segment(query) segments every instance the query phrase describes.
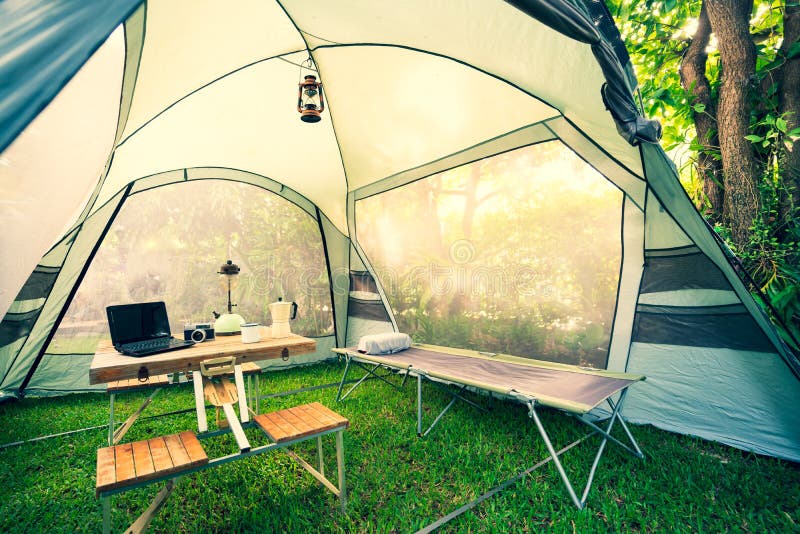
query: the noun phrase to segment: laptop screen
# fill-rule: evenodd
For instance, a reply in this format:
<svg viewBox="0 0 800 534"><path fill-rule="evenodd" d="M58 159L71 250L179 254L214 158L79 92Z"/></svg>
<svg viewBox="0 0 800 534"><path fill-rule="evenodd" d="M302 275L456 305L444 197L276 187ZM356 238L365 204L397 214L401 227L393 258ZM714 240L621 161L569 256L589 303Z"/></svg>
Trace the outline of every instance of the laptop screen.
<svg viewBox="0 0 800 534"><path fill-rule="evenodd" d="M153 302L111 306L106 308L112 341L115 346L121 344L167 336L171 335L166 309L164 302Z"/></svg>

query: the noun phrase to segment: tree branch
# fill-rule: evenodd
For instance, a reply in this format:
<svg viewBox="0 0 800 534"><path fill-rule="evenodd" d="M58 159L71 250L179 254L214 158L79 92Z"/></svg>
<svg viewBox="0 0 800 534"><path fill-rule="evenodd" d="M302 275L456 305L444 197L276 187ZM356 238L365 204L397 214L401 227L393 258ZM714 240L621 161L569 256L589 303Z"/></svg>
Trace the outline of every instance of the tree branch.
<svg viewBox="0 0 800 534"><path fill-rule="evenodd" d="M679 69L682 88L691 95L689 101L694 109L692 114L698 141L702 147L695 164L698 174L703 179L703 190L710 204L709 219L713 222L719 222L723 211L724 194L721 162L713 156L719 143L717 134L716 113L716 103L712 101L710 83L706 75L706 67L708 56L706 50L710 40L711 28L705 3L702 3L697 29L682 57ZM697 111L697 104L703 105L703 111Z"/></svg>
<svg viewBox="0 0 800 534"><path fill-rule="evenodd" d="M710 24L717 37L721 66L721 80L717 113L722 165L725 179L725 193L723 205L723 219L731 229L731 238L739 250L746 250L750 241L752 227L759 214L760 200L757 186L760 170L752 143L744 138L748 133L751 105L749 97L751 86L755 76L756 58L756 49L749 32L749 22L754 0L704 0Z"/></svg>
<svg viewBox="0 0 800 534"><path fill-rule="evenodd" d="M778 54L786 60L777 75L779 86L778 92L779 104L779 111L785 119L787 124L787 132L800 127L800 55L788 58L791 47L800 41L800 4L787 2L784 13L784 34L782 43ZM781 165L784 183L789 192L782 208L782 219L794 221L794 210L800 206L800 143L794 142L791 150L787 151Z"/></svg>

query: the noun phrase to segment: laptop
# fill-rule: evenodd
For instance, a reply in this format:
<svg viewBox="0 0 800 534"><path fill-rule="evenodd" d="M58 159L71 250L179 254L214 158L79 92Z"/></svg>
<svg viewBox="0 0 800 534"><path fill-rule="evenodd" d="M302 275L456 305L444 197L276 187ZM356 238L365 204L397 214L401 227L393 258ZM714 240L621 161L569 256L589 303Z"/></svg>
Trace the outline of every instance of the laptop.
<svg viewBox="0 0 800 534"><path fill-rule="evenodd" d="M172 337L164 301L110 306L106 308L112 343L117 351L125 355L140 357L175 350L187 348L194 345L194 341L184 341Z"/></svg>

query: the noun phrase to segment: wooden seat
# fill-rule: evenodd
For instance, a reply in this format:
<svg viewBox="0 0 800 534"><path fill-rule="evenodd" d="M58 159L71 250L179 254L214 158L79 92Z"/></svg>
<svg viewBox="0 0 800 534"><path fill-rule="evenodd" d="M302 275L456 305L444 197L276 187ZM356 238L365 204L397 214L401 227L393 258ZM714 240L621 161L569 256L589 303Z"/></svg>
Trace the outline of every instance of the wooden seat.
<svg viewBox="0 0 800 534"><path fill-rule="evenodd" d="M345 418L318 402L307 404L256 416L254 420L269 437L276 443L282 443L311 437L327 431L338 430L343 430L349 427L349 421Z"/></svg>
<svg viewBox="0 0 800 534"><path fill-rule="evenodd" d="M181 433L140 441L102 448L97 451L97 470L96 491L98 495L102 493L154 479L163 478L168 475L177 474L190 468L208 463L208 457L194 432L186 431Z"/></svg>
<svg viewBox="0 0 800 534"><path fill-rule="evenodd" d="M206 401L210 404L219 408L226 404L235 404L239 399L236 385L226 380L216 382L204 377L203 382L204 396Z"/></svg>

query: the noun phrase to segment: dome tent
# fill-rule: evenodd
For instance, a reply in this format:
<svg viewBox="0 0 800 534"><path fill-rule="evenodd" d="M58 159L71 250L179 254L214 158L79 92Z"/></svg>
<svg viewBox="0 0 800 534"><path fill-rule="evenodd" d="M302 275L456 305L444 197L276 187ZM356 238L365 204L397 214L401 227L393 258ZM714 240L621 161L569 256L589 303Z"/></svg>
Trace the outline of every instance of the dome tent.
<svg viewBox="0 0 800 534"><path fill-rule="evenodd" d="M27 280L4 271L1 296L18 295L0 302L0 391L4 397L85 390L89 354L65 356L49 352L50 342L105 238L125 206L156 189L211 179L250 183L292 203L315 221L323 245L333 312L333 333L319 338L316 359L327 358L329 347L349 345L365 333L399 328L385 286L356 232L361 202L466 164L554 141L591 167L620 193L619 226L614 234L621 250L605 368L644 374L649 380L633 389L625 409L627 419L796 461L800 460L800 415L785 408L800 402L800 366L741 283L721 247L680 186L675 169L657 143L657 125L640 116L633 97L636 84L624 48L602 1L425 2L397 3L363 1L311 4L295 0L238 2L124 1L113 3L53 0L20 7L3 6L0 72L10 83L0 91L0 151L5 148L55 95L121 21L125 26L125 55L117 126L107 163L81 213L75 218L68 205L37 215L69 228L47 252L26 245L24 235L7 236L8 247L36 265ZM327 103L321 123L305 125L287 102L286 89L296 87L300 65L311 56L323 86Z"/></svg>

